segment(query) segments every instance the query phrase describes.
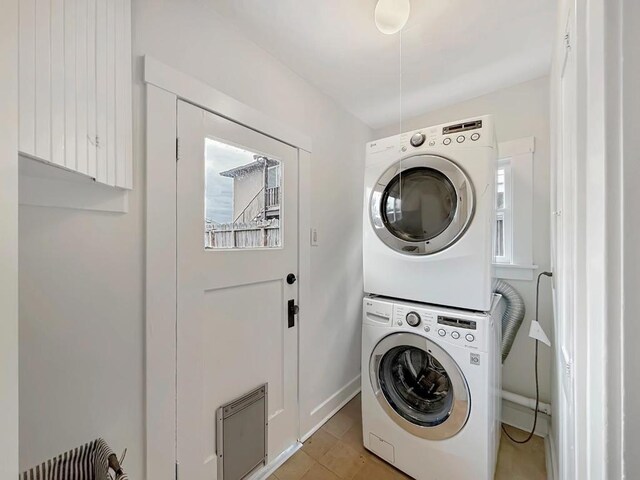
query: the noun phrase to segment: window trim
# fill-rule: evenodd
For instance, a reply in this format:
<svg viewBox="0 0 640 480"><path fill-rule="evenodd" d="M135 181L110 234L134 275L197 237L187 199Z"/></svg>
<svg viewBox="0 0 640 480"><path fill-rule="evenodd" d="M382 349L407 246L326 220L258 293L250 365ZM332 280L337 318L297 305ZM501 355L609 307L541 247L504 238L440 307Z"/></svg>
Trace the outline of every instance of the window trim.
<svg viewBox="0 0 640 480"><path fill-rule="evenodd" d="M498 170L503 169L505 178L504 206L501 208L496 207L496 221L494 224L494 229L497 224L498 217L502 217L505 243L503 256L497 256L493 259L495 264L508 265L512 263L513 253L513 188L511 170L511 158L503 158L498 161ZM496 197L497 200L497 192Z"/></svg>
<svg viewBox="0 0 640 480"><path fill-rule="evenodd" d="M533 164L535 149L535 137L526 137L505 142L501 142L498 147L498 164L509 163L510 198L511 202L510 215L510 261L500 261L494 259L495 274L498 278L520 280L532 280L534 271L537 267L533 261Z"/></svg>

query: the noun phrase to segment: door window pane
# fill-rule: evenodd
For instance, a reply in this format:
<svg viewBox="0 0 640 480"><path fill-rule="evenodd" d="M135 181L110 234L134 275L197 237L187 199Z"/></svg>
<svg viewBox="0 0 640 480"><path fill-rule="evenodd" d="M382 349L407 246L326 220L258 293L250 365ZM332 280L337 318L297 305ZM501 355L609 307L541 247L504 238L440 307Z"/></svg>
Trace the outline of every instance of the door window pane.
<svg viewBox="0 0 640 480"><path fill-rule="evenodd" d="M207 139L205 146L205 249L273 248L281 246L281 172L282 166L279 160L216 140Z"/></svg>

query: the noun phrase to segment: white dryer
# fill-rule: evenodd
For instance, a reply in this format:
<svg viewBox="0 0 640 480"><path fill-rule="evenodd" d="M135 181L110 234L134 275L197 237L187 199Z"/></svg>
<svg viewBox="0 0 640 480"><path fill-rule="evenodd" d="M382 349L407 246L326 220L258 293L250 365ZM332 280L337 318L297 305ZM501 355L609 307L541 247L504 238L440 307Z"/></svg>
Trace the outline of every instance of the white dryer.
<svg viewBox="0 0 640 480"><path fill-rule="evenodd" d="M503 307L499 296L495 295L490 313L477 313L405 302L376 297L364 298L362 349L362 406L364 447L417 480L493 480L500 438L500 320Z"/></svg>
<svg viewBox="0 0 640 480"><path fill-rule="evenodd" d="M484 116L422 129L368 143L366 153L363 234L364 290L368 293L415 301L481 311L489 311L493 289L493 235L495 212L495 183L497 152L492 116Z"/></svg>

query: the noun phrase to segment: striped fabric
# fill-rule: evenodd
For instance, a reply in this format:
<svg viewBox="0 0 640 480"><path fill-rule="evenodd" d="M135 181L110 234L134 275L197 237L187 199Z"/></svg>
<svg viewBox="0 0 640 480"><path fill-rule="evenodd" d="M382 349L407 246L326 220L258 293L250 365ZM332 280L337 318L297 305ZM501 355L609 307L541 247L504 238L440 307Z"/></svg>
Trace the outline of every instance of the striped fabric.
<svg viewBox="0 0 640 480"><path fill-rule="evenodd" d="M119 466L116 456L103 439L97 439L80 447L62 454L20 474L19 480L128 480L127 475L123 473ZM110 474L110 465L115 473L115 477Z"/></svg>

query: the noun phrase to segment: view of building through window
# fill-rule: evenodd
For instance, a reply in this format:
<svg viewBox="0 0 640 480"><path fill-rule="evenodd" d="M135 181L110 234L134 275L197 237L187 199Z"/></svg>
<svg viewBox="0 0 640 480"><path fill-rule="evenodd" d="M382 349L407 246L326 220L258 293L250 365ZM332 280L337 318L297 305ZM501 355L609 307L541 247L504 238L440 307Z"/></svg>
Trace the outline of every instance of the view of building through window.
<svg viewBox="0 0 640 480"><path fill-rule="evenodd" d="M205 147L205 248L213 249L276 247L281 247L280 215L281 191L281 161L212 139L207 139Z"/></svg>

